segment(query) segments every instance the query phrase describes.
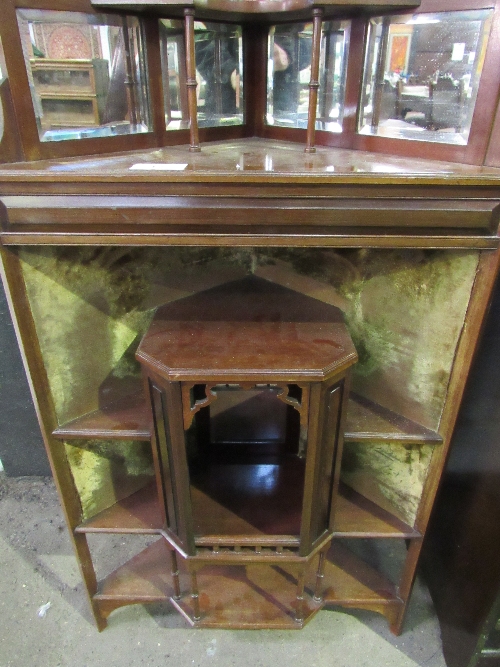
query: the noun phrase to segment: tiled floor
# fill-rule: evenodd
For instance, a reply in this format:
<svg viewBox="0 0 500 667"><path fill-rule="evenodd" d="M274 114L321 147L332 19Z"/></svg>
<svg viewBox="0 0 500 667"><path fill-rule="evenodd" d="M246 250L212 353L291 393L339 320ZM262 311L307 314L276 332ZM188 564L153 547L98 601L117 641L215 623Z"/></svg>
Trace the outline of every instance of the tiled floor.
<svg viewBox="0 0 500 667"><path fill-rule="evenodd" d="M100 635L91 622L84 591L52 481L47 478L8 479L0 472L0 667L85 667L143 665L150 667L195 665L246 666L320 667L330 665L337 667L445 667L441 649L439 627L425 586L417 580L403 634L398 638L391 635L383 618L366 612L344 612L322 611L301 631L258 631L190 630L178 614L168 607L126 607L114 612L105 631ZM39 608L50 603L44 618L38 615Z"/></svg>

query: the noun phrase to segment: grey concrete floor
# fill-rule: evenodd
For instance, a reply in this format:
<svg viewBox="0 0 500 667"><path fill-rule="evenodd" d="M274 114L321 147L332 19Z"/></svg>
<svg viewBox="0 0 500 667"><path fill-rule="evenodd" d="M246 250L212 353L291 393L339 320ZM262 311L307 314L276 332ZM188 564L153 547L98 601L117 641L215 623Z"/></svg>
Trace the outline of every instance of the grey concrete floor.
<svg viewBox="0 0 500 667"><path fill-rule="evenodd" d="M148 667L230 665L302 667L446 667L441 648L439 627L427 589L418 579L412 597L403 634L399 637L391 636L384 618L367 612L321 611L302 631L242 631L190 629L176 612L167 605L125 607L114 612L105 631L98 634L91 619L84 591L53 483L50 478L8 478L0 472L0 667L100 667L147 665ZM98 549L98 559L104 568L112 567L122 537L118 536ZM44 617L38 616L38 610L50 603Z"/></svg>

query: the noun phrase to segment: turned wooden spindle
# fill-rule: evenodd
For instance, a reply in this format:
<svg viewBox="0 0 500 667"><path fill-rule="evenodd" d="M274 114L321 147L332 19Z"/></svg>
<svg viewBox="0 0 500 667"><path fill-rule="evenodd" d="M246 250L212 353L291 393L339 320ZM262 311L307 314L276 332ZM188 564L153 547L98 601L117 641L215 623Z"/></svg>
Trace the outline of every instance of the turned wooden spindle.
<svg viewBox="0 0 500 667"><path fill-rule="evenodd" d="M304 599L305 577L305 568L301 566L298 576L297 590L296 597L296 605L295 622L302 624L304 620Z"/></svg>
<svg viewBox="0 0 500 667"><path fill-rule="evenodd" d="M313 597L314 602L321 602L323 598L323 584L326 554L330 545L329 544L320 552L319 557L318 567L316 573L316 579L314 592Z"/></svg>
<svg viewBox="0 0 500 667"><path fill-rule="evenodd" d="M174 590L174 599L179 600L181 597L179 577L179 573L177 560L177 556L175 550L171 549L170 548L171 568L171 572Z"/></svg>
<svg viewBox="0 0 500 667"><path fill-rule="evenodd" d="M320 7L313 9L313 33L312 48L311 71L309 86L309 96L308 121L305 153L312 153L316 151L314 144L315 142L315 133L317 106L319 83L319 69L320 59L321 37L322 21L323 11Z"/></svg>
<svg viewBox="0 0 500 667"><path fill-rule="evenodd" d="M133 57L131 49L128 20L127 17L123 17L122 23L126 70L125 83L128 109L130 122L134 129L137 127L138 123L136 88L136 81L134 72Z"/></svg>
<svg viewBox="0 0 500 667"><path fill-rule="evenodd" d="M191 597L193 605L193 620L198 622L201 618L199 600L199 594L196 571L191 571Z"/></svg>
<svg viewBox="0 0 500 667"><path fill-rule="evenodd" d="M194 9L184 9L185 25L186 61L186 68L187 78L186 82L188 93L188 106L190 130L190 151L197 152L201 150L199 142L199 138L197 116L197 100L196 91L197 87L195 53L194 24Z"/></svg>

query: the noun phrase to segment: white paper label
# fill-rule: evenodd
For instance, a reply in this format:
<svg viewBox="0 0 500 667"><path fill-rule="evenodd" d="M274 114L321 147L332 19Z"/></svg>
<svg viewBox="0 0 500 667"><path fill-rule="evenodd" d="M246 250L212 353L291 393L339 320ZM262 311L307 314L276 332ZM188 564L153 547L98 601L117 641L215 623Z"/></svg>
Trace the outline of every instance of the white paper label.
<svg viewBox="0 0 500 667"><path fill-rule="evenodd" d="M181 171L187 168L188 164L174 163L136 163L129 168L132 170L147 170L170 171Z"/></svg>

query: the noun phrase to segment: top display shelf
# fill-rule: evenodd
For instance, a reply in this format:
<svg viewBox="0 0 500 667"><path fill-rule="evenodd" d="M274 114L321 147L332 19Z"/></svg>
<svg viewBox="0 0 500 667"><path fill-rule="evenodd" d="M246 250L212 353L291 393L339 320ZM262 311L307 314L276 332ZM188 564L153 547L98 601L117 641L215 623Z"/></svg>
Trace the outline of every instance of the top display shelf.
<svg viewBox="0 0 500 667"><path fill-rule="evenodd" d="M222 15L227 19L242 21L247 20L289 20L297 17L311 15L311 11L315 8L321 8L326 16L337 15L341 12L379 12L386 9L393 10L417 7L421 4L419 0L286 0L187 0L183 3L176 0L141 0L134 2L127 0L92 0L92 6L98 9L120 10L136 12L141 11L153 12L171 16L182 15L185 8L191 8L196 11L196 15L202 17L216 15Z"/></svg>
<svg viewBox="0 0 500 667"><path fill-rule="evenodd" d="M212 142L203 145L199 153L190 152L188 145L136 152L86 158L73 158L0 165L0 182L25 181L28 173L31 180L58 182L163 182L277 182L298 183L302 181L330 184L383 182L390 184L489 185L498 186L500 182L500 169L421 159L410 159L355 150L321 147L313 154L305 154L301 145L290 142L252 138L229 141Z"/></svg>

